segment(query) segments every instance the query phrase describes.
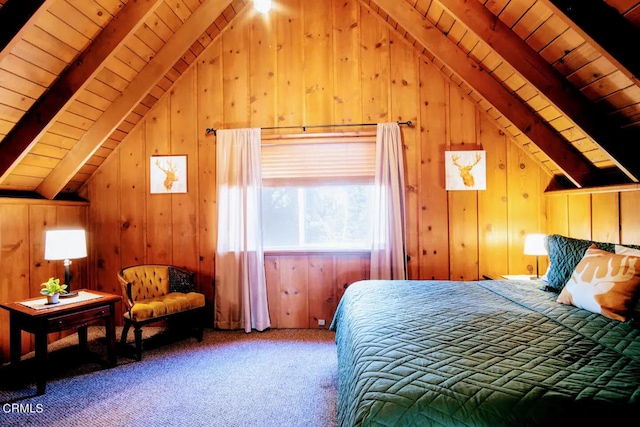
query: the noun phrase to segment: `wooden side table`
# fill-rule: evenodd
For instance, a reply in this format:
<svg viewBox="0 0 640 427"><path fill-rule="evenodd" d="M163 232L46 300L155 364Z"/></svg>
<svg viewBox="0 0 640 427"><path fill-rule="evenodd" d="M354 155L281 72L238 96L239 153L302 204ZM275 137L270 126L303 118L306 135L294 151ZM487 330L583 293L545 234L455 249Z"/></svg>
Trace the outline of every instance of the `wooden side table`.
<svg viewBox="0 0 640 427"><path fill-rule="evenodd" d="M15 368L19 364L21 356L21 330L34 334L35 338L35 351L37 394L44 394L46 389L48 333L74 328L78 329L78 338L80 346L85 350L87 343L87 326L104 322L106 331L106 338L109 366L115 366L117 362L115 325L116 321L115 304L121 300L121 296L92 290L79 290L80 296L84 292L95 295L100 297L74 302L62 303L45 308L36 309L23 304L40 300L44 297L34 298L20 302L0 303L0 307L10 311L10 365Z"/></svg>

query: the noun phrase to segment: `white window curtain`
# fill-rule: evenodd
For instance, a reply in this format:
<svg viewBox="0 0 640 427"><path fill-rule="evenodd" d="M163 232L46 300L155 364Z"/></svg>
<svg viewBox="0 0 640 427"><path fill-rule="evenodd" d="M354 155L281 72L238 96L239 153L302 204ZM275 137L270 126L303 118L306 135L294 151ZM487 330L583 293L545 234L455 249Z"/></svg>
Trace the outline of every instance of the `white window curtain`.
<svg viewBox="0 0 640 427"><path fill-rule="evenodd" d="M370 268L370 280L406 280L405 219L404 174L403 151L400 129L398 123L379 123L377 126L375 168L373 234Z"/></svg>
<svg viewBox="0 0 640 427"><path fill-rule="evenodd" d="M216 165L217 200L218 214L217 233L218 233L215 263L216 275L215 300L215 327L222 329L244 329L247 333L254 329L262 331L270 327L262 239L261 214L261 129L217 130Z"/></svg>

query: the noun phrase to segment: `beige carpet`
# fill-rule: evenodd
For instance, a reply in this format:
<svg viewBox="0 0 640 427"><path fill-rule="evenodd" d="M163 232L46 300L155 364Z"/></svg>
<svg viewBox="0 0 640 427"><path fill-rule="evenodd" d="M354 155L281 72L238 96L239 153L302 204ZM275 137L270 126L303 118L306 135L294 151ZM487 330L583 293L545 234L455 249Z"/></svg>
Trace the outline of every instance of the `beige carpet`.
<svg viewBox="0 0 640 427"><path fill-rule="evenodd" d="M7 365L0 368L0 426L182 426L336 426L337 366L334 333L326 330L269 330L264 332L222 331L205 330L204 341L171 335L164 330L147 328L143 361L137 362L120 349L118 363L115 368L105 368L104 328L92 327L89 334L89 355L80 355L76 334L49 345L49 366L59 366L58 372L50 375L45 395L36 396L33 380L33 354L23 357L19 379Z"/></svg>

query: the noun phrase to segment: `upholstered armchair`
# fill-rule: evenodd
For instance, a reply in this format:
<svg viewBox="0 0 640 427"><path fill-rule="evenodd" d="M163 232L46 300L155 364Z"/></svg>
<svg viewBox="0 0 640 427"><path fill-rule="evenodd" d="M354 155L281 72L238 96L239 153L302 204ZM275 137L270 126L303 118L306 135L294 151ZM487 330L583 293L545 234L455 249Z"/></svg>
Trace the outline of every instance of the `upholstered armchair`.
<svg viewBox="0 0 640 427"><path fill-rule="evenodd" d="M170 265L148 264L128 267L121 269L117 274L121 287L126 307L123 317L124 325L121 337L121 344L126 345L128 332L132 325L134 329L136 358L141 361L142 355L142 326L163 320L170 321L174 318L186 318L187 322L180 322L194 327L198 341L202 341L204 320L203 316L205 304L204 294L195 292L194 273L185 269Z"/></svg>

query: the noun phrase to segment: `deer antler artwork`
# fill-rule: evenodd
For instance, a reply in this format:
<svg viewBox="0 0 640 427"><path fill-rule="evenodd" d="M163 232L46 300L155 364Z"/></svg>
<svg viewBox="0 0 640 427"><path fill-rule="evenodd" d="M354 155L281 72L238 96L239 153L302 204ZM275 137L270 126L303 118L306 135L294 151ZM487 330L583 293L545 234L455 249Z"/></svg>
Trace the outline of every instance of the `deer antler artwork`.
<svg viewBox="0 0 640 427"><path fill-rule="evenodd" d="M176 173L178 168L171 160L167 160L167 168L163 168L159 160L156 160L156 166L165 173L165 178L163 184L166 190L169 191L173 188L173 183L178 181L179 179Z"/></svg>
<svg viewBox="0 0 640 427"><path fill-rule="evenodd" d="M452 162L458 169L464 185L467 187L475 187L475 179L471 171L480 161L482 157L480 153L476 153L476 158L475 162L467 165L463 165L459 163L460 155L452 155Z"/></svg>
<svg viewBox="0 0 640 427"><path fill-rule="evenodd" d="M624 283L632 279L636 273L636 260L632 257L627 257L621 261L614 262L613 258L610 258L606 264L597 261L598 258L603 258L603 255L587 251L581 263L576 268L566 286L568 293L564 296L569 298L566 303L572 304L596 313L602 313L602 307L603 303L610 303L612 296L605 296L612 289L617 286L623 287Z"/></svg>

